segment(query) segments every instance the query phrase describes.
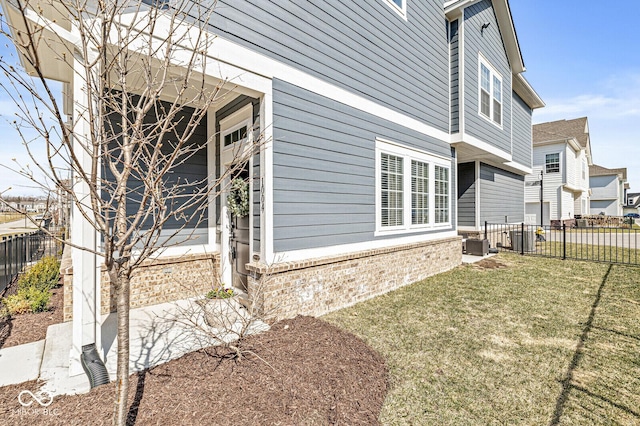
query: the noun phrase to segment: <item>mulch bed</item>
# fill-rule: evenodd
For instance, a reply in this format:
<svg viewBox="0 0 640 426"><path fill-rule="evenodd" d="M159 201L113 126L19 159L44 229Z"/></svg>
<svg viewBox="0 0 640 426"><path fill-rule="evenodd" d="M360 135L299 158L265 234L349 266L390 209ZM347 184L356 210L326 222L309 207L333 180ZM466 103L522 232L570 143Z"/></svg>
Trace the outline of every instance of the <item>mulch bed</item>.
<svg viewBox="0 0 640 426"><path fill-rule="evenodd" d="M48 310L41 313L17 315L13 317L0 317L0 349L32 342L44 339L49 325L61 323L63 320L63 287L59 286L51 290L52 294Z"/></svg>
<svg viewBox="0 0 640 426"><path fill-rule="evenodd" d="M240 344L245 354L241 360L234 358L229 350L221 348L187 354L181 358L132 376L130 384L129 413L130 424L143 425L167 424L200 425L375 425L388 387L387 369L383 358L357 337L321 320L309 317L298 317L277 323L266 333L249 337ZM35 392L39 386L35 381L0 388L0 419L8 424L84 425L110 424L114 397L114 384L99 387L84 395L56 397L45 413L40 406L22 409L17 400L18 395L24 388Z"/></svg>

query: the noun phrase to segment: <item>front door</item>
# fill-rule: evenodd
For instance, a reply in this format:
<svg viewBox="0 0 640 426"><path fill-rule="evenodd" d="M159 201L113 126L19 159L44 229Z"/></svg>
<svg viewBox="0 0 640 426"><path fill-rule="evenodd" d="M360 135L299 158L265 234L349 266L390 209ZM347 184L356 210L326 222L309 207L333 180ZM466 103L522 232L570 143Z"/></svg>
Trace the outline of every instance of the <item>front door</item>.
<svg viewBox="0 0 640 426"><path fill-rule="evenodd" d="M251 192L250 183L250 158L252 143L252 104L248 105L220 121L221 167L224 188L221 194L221 201L220 222L222 230L221 235L221 272L224 285L245 293L247 292L247 278L248 272L245 266L250 260L250 227L251 219L249 197Z"/></svg>

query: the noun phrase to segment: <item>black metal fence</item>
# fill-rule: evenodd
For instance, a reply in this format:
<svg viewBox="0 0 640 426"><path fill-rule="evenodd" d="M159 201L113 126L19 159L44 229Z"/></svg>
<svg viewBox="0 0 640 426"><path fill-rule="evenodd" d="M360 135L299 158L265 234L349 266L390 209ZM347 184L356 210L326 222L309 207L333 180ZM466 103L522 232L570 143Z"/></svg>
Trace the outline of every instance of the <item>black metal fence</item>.
<svg viewBox="0 0 640 426"><path fill-rule="evenodd" d="M44 256L52 256L61 257L62 251L62 244L59 239L53 237L43 232L34 232L36 233L14 235L7 237L2 237L0 241L0 295L7 287L27 265L40 259Z"/></svg>
<svg viewBox="0 0 640 426"><path fill-rule="evenodd" d="M556 258L593 261L619 264L640 265L640 230L631 228L610 228L590 226L584 227L570 227L565 224L558 226L546 226L519 224L499 224L485 223L485 238L489 240L490 246L503 251L512 251L525 255L540 256Z"/></svg>

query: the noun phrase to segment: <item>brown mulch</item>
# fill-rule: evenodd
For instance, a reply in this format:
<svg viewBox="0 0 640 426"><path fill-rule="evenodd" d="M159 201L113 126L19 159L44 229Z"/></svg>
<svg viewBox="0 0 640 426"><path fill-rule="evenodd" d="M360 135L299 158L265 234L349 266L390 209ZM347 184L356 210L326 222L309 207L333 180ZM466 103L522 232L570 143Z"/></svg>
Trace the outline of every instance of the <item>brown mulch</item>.
<svg viewBox="0 0 640 426"><path fill-rule="evenodd" d="M7 317L0 316L0 349L32 342L44 339L49 325L61 323L63 320L63 287L59 286L51 290L52 294L47 311L33 314L31 313Z"/></svg>
<svg viewBox="0 0 640 426"><path fill-rule="evenodd" d="M130 424L143 425L375 425L388 387L387 369L383 358L357 337L321 320L309 317L298 317L276 323L269 332L246 338L241 344L245 354L242 360L234 359L229 351L223 349L195 352L178 359L132 376L130 383L129 412ZM0 418L12 424L78 425L110 424L114 398L114 384L99 387L84 395L56 397L46 411L35 412L20 408L16 396L24 389L37 390L36 382L0 388Z"/></svg>

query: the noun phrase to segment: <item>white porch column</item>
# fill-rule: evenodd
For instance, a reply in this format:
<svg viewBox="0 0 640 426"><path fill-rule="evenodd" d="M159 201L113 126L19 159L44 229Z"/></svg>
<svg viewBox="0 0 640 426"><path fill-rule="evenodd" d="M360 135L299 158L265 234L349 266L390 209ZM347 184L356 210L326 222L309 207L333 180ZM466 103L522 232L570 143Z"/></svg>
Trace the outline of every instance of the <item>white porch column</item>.
<svg viewBox="0 0 640 426"><path fill-rule="evenodd" d="M74 247L72 251L73 271L73 297L72 346L70 356L70 366L69 375L74 376L84 373L80 360L83 345L96 343L96 332L100 324L100 310L98 301L99 293L99 272L95 254ZM91 145L89 119L87 111L90 101L86 92L84 74L85 70L81 60L75 59L74 64L73 93L74 104L73 111L74 140L73 145L75 155L79 158L80 166L85 170L91 170L91 161L90 148L86 147ZM90 218L94 216L91 207L88 183L73 174L73 189L76 196L81 205L73 202L72 209L71 232L71 241L73 245L95 250L97 245L96 230L83 216L83 212Z"/></svg>

